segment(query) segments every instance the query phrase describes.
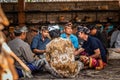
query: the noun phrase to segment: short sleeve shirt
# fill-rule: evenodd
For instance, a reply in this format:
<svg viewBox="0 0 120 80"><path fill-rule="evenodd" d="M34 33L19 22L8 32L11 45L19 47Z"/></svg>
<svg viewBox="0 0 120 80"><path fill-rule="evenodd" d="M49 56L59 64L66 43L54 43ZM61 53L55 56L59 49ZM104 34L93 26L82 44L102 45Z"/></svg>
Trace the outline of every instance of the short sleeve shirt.
<svg viewBox="0 0 120 80"><path fill-rule="evenodd" d="M79 48L79 44L78 39L75 35L71 34L69 38L71 41L75 49ZM65 33L61 34L61 37L66 39L67 37Z"/></svg>
<svg viewBox="0 0 120 80"><path fill-rule="evenodd" d="M13 52L25 63L30 63L36 60L35 59L33 56L33 54L30 48L29 44L18 38L17 38L13 39L13 40L8 42L8 45ZM19 66L19 63L15 62L15 65Z"/></svg>
<svg viewBox="0 0 120 80"><path fill-rule="evenodd" d="M45 38L45 40L43 42L41 34L39 34L35 36L32 41L31 46L32 51L34 49L45 50L46 49L46 45L50 42L50 39L49 38Z"/></svg>
<svg viewBox="0 0 120 80"><path fill-rule="evenodd" d="M86 52L87 52L89 56L94 54L94 50L99 49L100 49L101 55L103 61L106 62L106 51L103 45L100 41L100 40L94 37L90 36L88 36L88 40L83 43L82 48L84 48Z"/></svg>

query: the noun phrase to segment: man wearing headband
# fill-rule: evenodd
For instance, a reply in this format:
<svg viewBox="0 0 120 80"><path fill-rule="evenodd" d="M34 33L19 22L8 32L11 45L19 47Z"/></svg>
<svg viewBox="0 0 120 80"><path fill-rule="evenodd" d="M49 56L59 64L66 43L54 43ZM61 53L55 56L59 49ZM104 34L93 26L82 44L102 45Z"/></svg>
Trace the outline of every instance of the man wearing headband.
<svg viewBox="0 0 120 80"><path fill-rule="evenodd" d="M81 60L86 63L87 60L90 60L88 61L89 63L89 68L102 69L104 68L104 63L107 63L106 56L106 51L103 46L101 42L96 38L89 35L90 31L87 27L82 26L78 26L78 37L79 37L84 40L84 42L81 48L74 52L76 53L73 54L77 55L80 54L84 56L87 56L85 57L81 57ZM89 58L86 58L87 57Z"/></svg>
<svg viewBox="0 0 120 80"><path fill-rule="evenodd" d="M48 63L50 66L48 68L51 74L57 77L75 77L83 67L83 64L81 62L77 61L75 61L74 54L75 49L70 40L61 38L60 35L60 30L58 25L54 26L49 27L49 33L52 40L47 44L46 49L46 59Z"/></svg>
<svg viewBox="0 0 120 80"><path fill-rule="evenodd" d="M73 30L72 32L72 22L71 24L70 22L66 24L64 28L64 34L63 32L60 36L65 39L69 39L72 43L75 49L78 49L79 46L78 39L75 35L72 34Z"/></svg>

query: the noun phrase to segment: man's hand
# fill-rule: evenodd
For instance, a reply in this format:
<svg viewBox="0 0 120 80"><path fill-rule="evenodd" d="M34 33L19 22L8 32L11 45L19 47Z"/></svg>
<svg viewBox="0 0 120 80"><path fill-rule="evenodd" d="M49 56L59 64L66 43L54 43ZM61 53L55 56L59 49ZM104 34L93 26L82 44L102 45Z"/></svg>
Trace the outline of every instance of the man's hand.
<svg viewBox="0 0 120 80"><path fill-rule="evenodd" d="M46 52L46 50L45 50L33 49L34 54L35 53L39 53L42 54Z"/></svg>
<svg viewBox="0 0 120 80"><path fill-rule="evenodd" d="M81 49L75 50L74 55L78 55L79 54L83 51L85 50L83 48L79 48Z"/></svg>

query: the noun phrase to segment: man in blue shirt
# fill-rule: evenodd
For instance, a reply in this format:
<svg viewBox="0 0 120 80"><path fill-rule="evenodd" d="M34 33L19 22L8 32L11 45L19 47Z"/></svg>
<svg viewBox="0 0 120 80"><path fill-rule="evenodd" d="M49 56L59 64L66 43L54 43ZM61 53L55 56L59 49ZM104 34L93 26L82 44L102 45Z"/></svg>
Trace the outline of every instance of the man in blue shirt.
<svg viewBox="0 0 120 80"><path fill-rule="evenodd" d="M65 25L64 29L64 33L63 33L60 35L61 37L66 39L70 39L75 49L78 49L79 47L78 38L74 35L72 33L72 27L69 23Z"/></svg>
<svg viewBox="0 0 120 80"><path fill-rule="evenodd" d="M43 53L47 52L45 51L46 47L46 46L50 41L49 37L48 39L49 34L48 31L48 27L47 26L43 26L41 29L41 32L33 38L31 45L31 48L33 52L37 54L40 58L43 58L44 57Z"/></svg>
<svg viewBox="0 0 120 80"><path fill-rule="evenodd" d="M107 63L106 52L106 51L103 45L100 41L100 40L94 37L90 36L89 35L90 30L86 27L81 27L83 26L79 27L78 28L78 35L82 40L83 38L84 42L82 46L82 48L81 48L76 51L75 50L75 55L81 54L81 52L85 51L86 54L84 55L87 56L90 60L90 57L93 62L91 62L90 66L91 64L95 66L92 66L97 69L103 69L104 65L104 63ZM85 62L85 57L84 60Z"/></svg>
<svg viewBox="0 0 120 80"><path fill-rule="evenodd" d="M104 62L106 62L106 55L105 57L106 53L105 49L102 44L97 38L90 36L88 36L88 40L84 42L84 45L83 43L82 48L84 48L88 54L88 55L92 56L90 55L94 55L94 50L100 49L101 56Z"/></svg>

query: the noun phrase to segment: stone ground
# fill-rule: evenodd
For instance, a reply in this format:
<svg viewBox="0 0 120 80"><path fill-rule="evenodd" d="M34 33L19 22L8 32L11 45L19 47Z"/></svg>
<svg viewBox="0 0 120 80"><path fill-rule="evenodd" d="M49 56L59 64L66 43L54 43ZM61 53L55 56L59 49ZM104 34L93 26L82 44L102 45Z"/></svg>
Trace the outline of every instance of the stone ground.
<svg viewBox="0 0 120 80"><path fill-rule="evenodd" d="M109 60L109 62L107 66L106 65L105 69L99 71L97 70L89 70L91 69L87 70L82 70L79 74L79 75L74 78L70 79L72 78L68 78L60 79L58 80L120 80L120 59L118 60ZM43 73L38 73L34 75L34 77L30 79L26 78L22 78L19 80L57 80L59 79L55 77L54 77L48 73L44 72L45 73L41 72Z"/></svg>

